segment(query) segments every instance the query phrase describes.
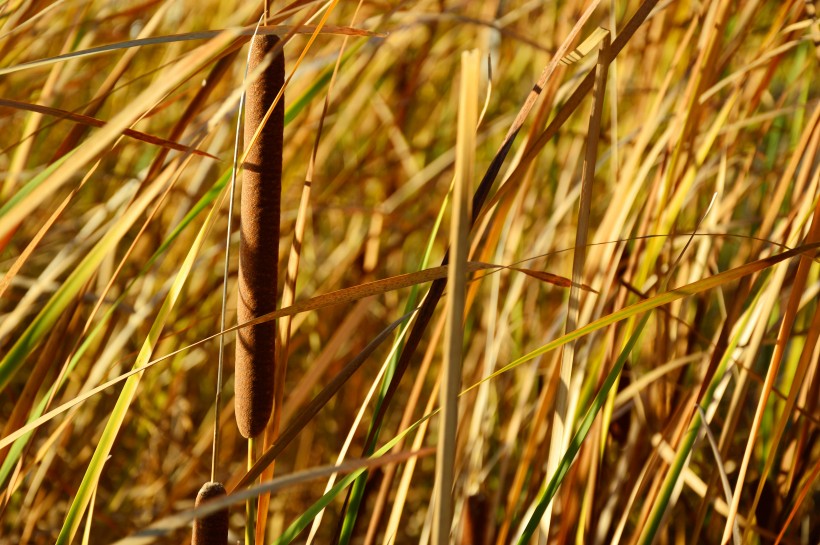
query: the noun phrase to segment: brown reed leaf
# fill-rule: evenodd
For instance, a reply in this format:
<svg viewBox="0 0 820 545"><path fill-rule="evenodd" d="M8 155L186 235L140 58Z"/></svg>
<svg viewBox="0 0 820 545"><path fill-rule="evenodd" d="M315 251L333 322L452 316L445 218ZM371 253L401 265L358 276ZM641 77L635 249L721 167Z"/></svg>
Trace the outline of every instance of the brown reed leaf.
<svg viewBox="0 0 820 545"><path fill-rule="evenodd" d="M34 112L67 120L84 125L95 127L104 127L106 122L97 118L57 108L9 99L0 98L0 107ZM148 143L159 146L183 152L187 152L214 159L219 159L208 153L177 142L132 129L123 129L123 135Z"/></svg>

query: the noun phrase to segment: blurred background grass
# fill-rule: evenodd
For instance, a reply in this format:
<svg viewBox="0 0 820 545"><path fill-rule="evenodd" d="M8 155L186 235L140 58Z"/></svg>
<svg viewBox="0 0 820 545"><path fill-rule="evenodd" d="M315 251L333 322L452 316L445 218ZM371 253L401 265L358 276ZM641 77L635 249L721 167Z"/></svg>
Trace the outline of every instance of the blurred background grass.
<svg viewBox="0 0 820 545"><path fill-rule="evenodd" d="M223 188L230 172L248 36L196 33L255 25L261 6L226 2L20 2L0 6L0 269L4 274L0 304L0 419L4 439L34 418L129 370L146 343L152 360L219 332L228 208ZM580 292L581 326L645 298L784 251L818 241L819 24L811 1L659 2L609 67L591 206L583 281L598 292ZM484 61L478 100L488 105L477 132L475 173L484 174L534 84L591 2L273 2L269 24L286 37L287 83L280 272L284 270L325 100L329 101L316 151L296 293L297 301L438 264L446 251L450 210L444 205L453 177L460 53L477 47ZM818 543L819 390L817 249L654 310L612 393L562 483L552 510L549 543L720 542L731 502L720 485L721 471L731 484L744 543ZM88 543L113 542L192 505L197 489L209 478L218 341L210 340L165 359L143 374L94 491ZM595 47L578 61L559 64L538 96L490 194L509 184L472 231L472 260L523 267L571 277L577 212L592 93L542 146L537 138L596 62ZM525 524L545 482L561 351L552 349L462 396L457 455L455 538L478 524L476 543L507 543ZM50 418L0 453L0 542L43 543L56 539L118 398L121 382ZM562 335L570 290L505 269L472 284L464 334L463 387ZM402 315L410 293L406 288L293 317L282 427L388 324ZM423 457L416 465L370 471L352 542L417 543L429 539L434 457ZM361 455L374 403L351 433L354 419L391 347L385 342L277 458L276 476L335 462L350 432L352 458ZM435 334L442 303L382 425L382 443L434 407L443 346ZM570 391L578 423L636 325L636 314L578 339ZM233 334L228 334L218 478L230 485L245 473L245 446L232 423ZM267 531L272 541L321 496L326 482L314 479L273 495ZM636 1L601 2L568 46L570 52L601 26L617 37L641 3ZM717 458L704 439L684 448L700 402L720 448ZM342 495L330 504L314 540L332 544L344 512ZM229 264L228 325L235 325L235 250ZM185 284L162 325L156 320L176 278ZM241 537L245 514L234 508L231 530ZM417 446L436 445L436 418ZM184 543L189 531L181 528L157 541ZM177 276L193 247L191 270ZM238 242L238 213L232 222L234 251ZM343 56L332 87L328 83L339 55ZM676 261L702 217L697 236ZM676 451L686 462L671 470ZM308 43L325 13L328 21ZM653 532L655 512L665 516Z"/></svg>

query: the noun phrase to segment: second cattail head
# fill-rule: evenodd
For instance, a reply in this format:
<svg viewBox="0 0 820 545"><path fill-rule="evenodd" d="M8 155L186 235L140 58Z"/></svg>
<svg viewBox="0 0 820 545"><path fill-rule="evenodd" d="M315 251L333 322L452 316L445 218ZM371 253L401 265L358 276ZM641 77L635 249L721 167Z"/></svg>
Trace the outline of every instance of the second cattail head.
<svg viewBox="0 0 820 545"><path fill-rule="evenodd" d="M227 508L194 520L192 539L192 545L224 545L228 542L229 519L229 512ZM217 482L207 482L202 487L197 496L195 506L200 507L207 502L214 499L226 496L226 491L223 485Z"/></svg>

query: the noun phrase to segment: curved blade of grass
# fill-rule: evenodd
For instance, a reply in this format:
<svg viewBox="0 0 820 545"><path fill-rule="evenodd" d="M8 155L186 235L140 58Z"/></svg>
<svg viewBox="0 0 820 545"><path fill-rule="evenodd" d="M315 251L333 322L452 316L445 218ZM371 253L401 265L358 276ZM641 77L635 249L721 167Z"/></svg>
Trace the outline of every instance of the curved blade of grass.
<svg viewBox="0 0 820 545"><path fill-rule="evenodd" d="M520 545L527 544L538 527L542 517L571 466L597 415L605 403L610 390L620 374L627 359L639 339L652 312L646 312L641 319L632 333L586 413L570 443L548 483L539 496L537 504L528 521L522 534L516 542Z"/></svg>
<svg viewBox="0 0 820 545"><path fill-rule="evenodd" d="M29 111L56 117L61 120L68 120L80 124L100 128L106 125L105 121L91 116L51 107L8 99L0 99L0 107ZM217 159L216 157L208 153L174 141L132 129L126 127L121 134L140 141L183 152L189 152L201 156Z"/></svg>
<svg viewBox="0 0 820 545"><path fill-rule="evenodd" d="M0 76L23 70L45 66L58 62L64 62L72 59L88 57L119 50L137 47L180 42L213 39L223 33L232 33L238 36L250 37L255 29L251 27L242 29L238 28L219 30L210 30L177 34L137 39L98 46L83 50L20 64L6 68L0 69ZM296 28L288 24L274 27L261 27L258 34L280 34L284 33L303 34L321 33L348 36L373 37L384 37L385 35L361 29L328 25L323 25L318 31L314 25L303 25Z"/></svg>
<svg viewBox="0 0 820 545"><path fill-rule="evenodd" d="M81 522L82 517L100 478L104 463L108 456L133 399L143 373L142 371L129 377L117 401L89 464L81 484L68 512L64 523L57 540L57 545L66 545L71 542ZM187 279L206 236L218 215L219 206L214 206L206 219L179 270L171 288L163 303L133 366L133 370L139 370L148 362L156 344Z"/></svg>
<svg viewBox="0 0 820 545"><path fill-rule="evenodd" d="M820 243L813 243L800 246L788 251L761 259L717 274L712 276L668 291L613 312L544 345L521 357L472 386L468 390L476 387L480 384L561 346L567 342L581 337L624 319L630 318L658 307L722 285L760 271L786 260L802 255L813 256L809 255L820 247Z"/></svg>
<svg viewBox="0 0 820 545"><path fill-rule="evenodd" d="M347 543L352 533L359 507L363 498L367 474L365 470L355 481L349 495L348 508L345 512L341 533L340 543ZM397 335L394 344L398 342L396 349L382 380L381 386L374 410L377 414L383 403L389 386L396 369L400 355L404 348L405 343L404 338ZM419 268L419 272L425 269L429 263L436 237L439 231L449 200L449 192L443 200L432 229ZM405 312L409 312L417 304L420 288L416 283L412 288L405 305ZM374 433L378 436L378 430L373 431L371 422L371 428L368 433ZM365 455L371 454L371 450L365 449ZM446 276L447 267L438 267L444 271Z"/></svg>

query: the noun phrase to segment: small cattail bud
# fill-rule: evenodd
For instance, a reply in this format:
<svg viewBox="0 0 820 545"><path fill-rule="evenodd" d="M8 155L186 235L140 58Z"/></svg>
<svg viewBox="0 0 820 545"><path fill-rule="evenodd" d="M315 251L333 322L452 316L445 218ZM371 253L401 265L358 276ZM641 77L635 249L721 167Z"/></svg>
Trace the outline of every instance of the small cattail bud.
<svg viewBox="0 0 820 545"><path fill-rule="evenodd" d="M229 512L227 508L194 520L192 539L192 545L225 545L228 540L229 518ZM208 482L203 485L198 494L196 499L195 506L199 507L210 500L217 498L226 496L226 491L222 484L217 482Z"/></svg>

